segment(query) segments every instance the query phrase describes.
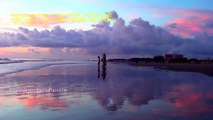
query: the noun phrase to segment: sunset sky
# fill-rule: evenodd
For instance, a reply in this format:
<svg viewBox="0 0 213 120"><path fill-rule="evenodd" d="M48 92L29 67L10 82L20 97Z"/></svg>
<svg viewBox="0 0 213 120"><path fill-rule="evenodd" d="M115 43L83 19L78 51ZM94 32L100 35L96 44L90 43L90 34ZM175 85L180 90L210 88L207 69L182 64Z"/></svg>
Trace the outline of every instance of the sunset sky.
<svg viewBox="0 0 213 120"><path fill-rule="evenodd" d="M96 57L104 52L111 57L133 57L137 56L142 57L148 57L161 54L170 53L177 53L186 55L190 57L213 58L213 0L125 0L120 1L110 0L27 0L0 0L0 57L19 58L54 58L58 59L62 58L66 58L74 60L85 59L95 59Z"/></svg>

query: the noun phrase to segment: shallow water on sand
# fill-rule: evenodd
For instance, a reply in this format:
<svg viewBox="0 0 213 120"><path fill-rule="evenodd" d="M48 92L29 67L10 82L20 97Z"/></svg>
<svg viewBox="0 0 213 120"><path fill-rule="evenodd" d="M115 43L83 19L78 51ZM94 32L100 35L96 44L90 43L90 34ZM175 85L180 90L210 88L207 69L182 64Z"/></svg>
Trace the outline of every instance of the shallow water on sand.
<svg viewBox="0 0 213 120"><path fill-rule="evenodd" d="M29 70L16 73L9 74L0 78L0 120L84 120L166 120L213 120L213 78L199 73L183 72L177 72L166 70L155 69L151 67L137 67L124 64L107 64L106 68L98 67L98 65L89 63L90 64L56 65L33 70Z"/></svg>

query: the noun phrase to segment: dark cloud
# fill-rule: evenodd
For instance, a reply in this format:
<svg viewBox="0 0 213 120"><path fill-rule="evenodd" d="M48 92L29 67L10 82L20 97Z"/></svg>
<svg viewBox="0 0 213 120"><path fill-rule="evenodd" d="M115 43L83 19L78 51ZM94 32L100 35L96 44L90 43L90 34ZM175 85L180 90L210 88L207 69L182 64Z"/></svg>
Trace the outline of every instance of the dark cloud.
<svg viewBox="0 0 213 120"><path fill-rule="evenodd" d="M96 25L92 25L95 27L93 29L86 31L66 30L58 26L51 30L46 30L38 31L37 29L31 30L24 28L19 28L19 33L0 33L0 47L17 46L25 46L46 47L54 49L62 49L67 48L68 52L70 49L77 48L79 53L83 53L89 55L95 55L104 52L111 55L133 55L148 56L160 54L177 52L193 56L213 57L213 41L212 43L213 37L207 33L200 33L195 34L193 38L184 38L174 35L163 28L152 25L147 21L140 18L135 19L126 24L124 20L118 16L116 12L112 11L110 14L112 19L116 19L113 25L110 25L108 21L103 21ZM178 24L171 24L170 27L175 28ZM54 53L57 52L54 50L50 50Z"/></svg>
<svg viewBox="0 0 213 120"><path fill-rule="evenodd" d="M107 13L110 19L118 19L118 17L119 17L117 13L118 12L112 11Z"/></svg>
<svg viewBox="0 0 213 120"><path fill-rule="evenodd" d="M213 18L211 22L201 24L201 26L199 27L205 28L209 29L207 28L212 29L213 29Z"/></svg>
<svg viewBox="0 0 213 120"><path fill-rule="evenodd" d="M213 57L213 46L212 39L213 41L213 36L209 36L207 33L203 33L198 35L193 39L189 39L185 40L184 44L183 42L180 48L180 52L184 53L193 57Z"/></svg>

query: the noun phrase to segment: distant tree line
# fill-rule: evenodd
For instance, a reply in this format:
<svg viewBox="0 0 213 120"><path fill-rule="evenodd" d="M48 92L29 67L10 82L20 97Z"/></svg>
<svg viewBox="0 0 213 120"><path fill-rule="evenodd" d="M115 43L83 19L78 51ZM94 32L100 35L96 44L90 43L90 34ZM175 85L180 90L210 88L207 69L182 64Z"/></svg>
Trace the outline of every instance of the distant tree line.
<svg viewBox="0 0 213 120"><path fill-rule="evenodd" d="M158 55L151 58L141 58L135 57L137 58L123 59L110 59L107 61L112 62L127 62L142 63L213 63L213 59L199 59L195 58L189 59L180 54L165 54L164 56L162 55Z"/></svg>

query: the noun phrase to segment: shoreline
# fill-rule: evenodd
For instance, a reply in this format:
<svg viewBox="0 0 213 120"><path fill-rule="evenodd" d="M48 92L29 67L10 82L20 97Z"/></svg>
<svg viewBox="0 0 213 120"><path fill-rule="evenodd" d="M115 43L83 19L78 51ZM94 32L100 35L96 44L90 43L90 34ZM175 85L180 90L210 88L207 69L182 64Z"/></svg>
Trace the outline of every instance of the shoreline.
<svg viewBox="0 0 213 120"><path fill-rule="evenodd" d="M36 70L47 67L56 66L70 65L78 65L76 64L82 65L82 63L56 63L54 64L48 64L41 66L39 66L32 68L23 69L15 71L3 73L0 73L0 78L2 77L6 77L5 76L17 73L30 70Z"/></svg>
<svg viewBox="0 0 213 120"><path fill-rule="evenodd" d="M203 73L201 74L207 75L213 77L213 64L209 63L204 63L206 64L202 63L151 63L137 62L139 63L131 62L109 62L112 63L117 64L121 63L128 64L134 66L139 66L152 67L160 69L170 70L175 71L192 72Z"/></svg>
<svg viewBox="0 0 213 120"><path fill-rule="evenodd" d="M158 63L148 62L150 63L141 62L135 63L137 62L131 62L127 61L123 62L116 62L108 61L108 63L117 64L125 64L138 67L153 67L159 69L170 70L175 71L190 72L194 72L201 73L208 76L213 77L213 64L209 63ZM50 64L34 68L30 69L19 70L14 72L11 72L0 74L0 77L3 77L9 74L17 73L20 72L28 70L32 70L39 69L45 67L47 67L57 65L68 65L66 64L75 65L72 63L58 63L56 64Z"/></svg>

